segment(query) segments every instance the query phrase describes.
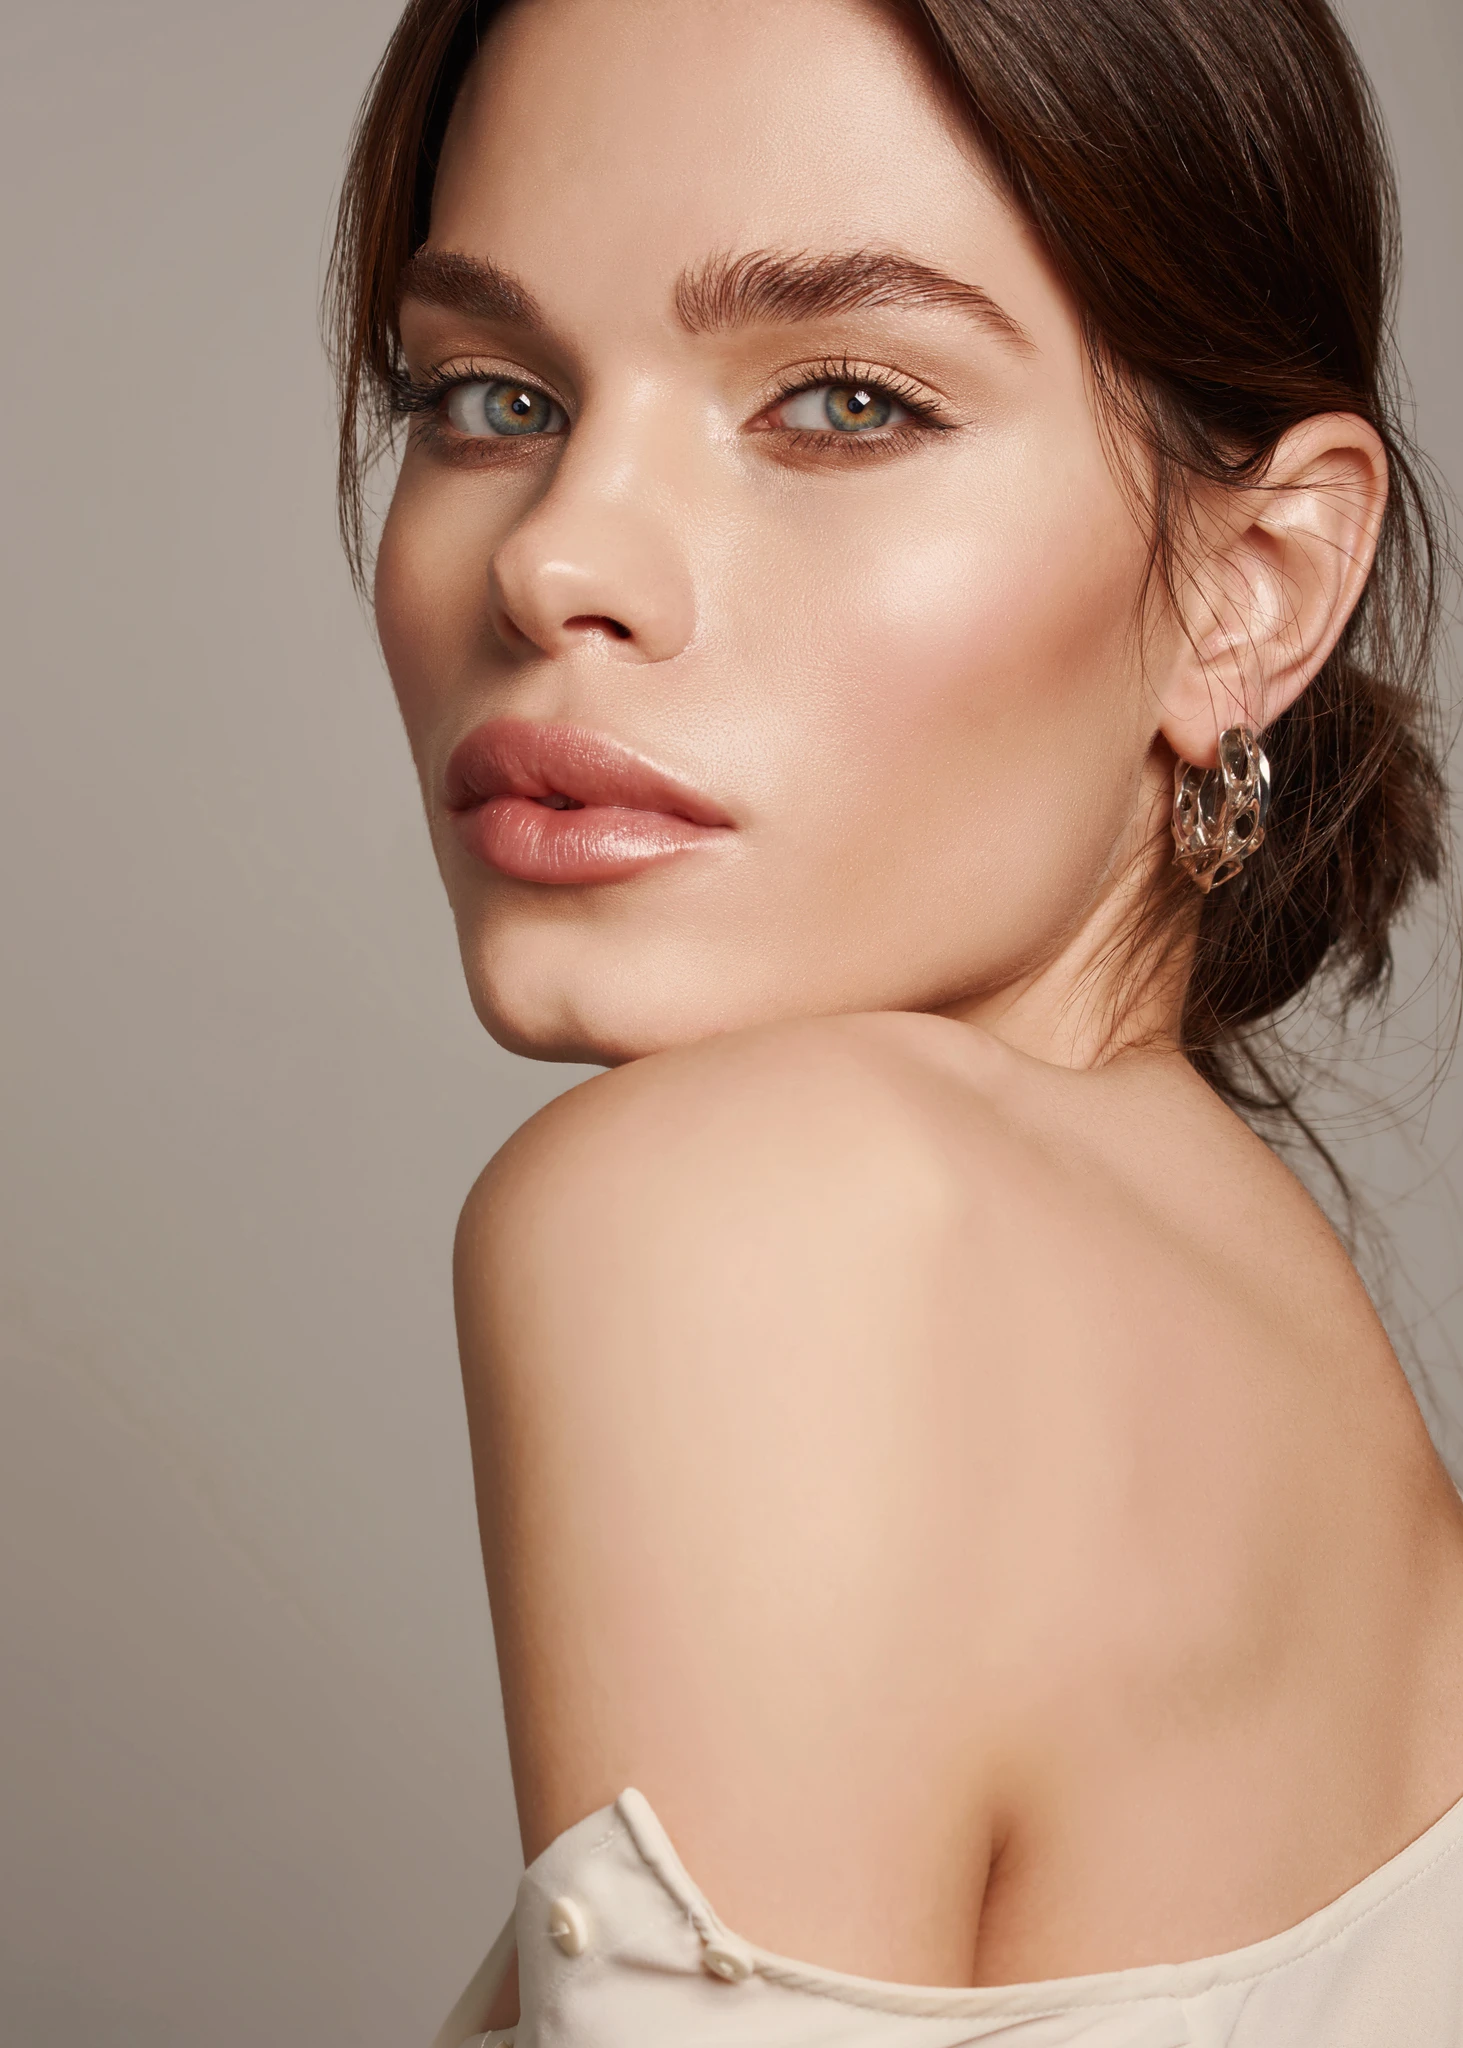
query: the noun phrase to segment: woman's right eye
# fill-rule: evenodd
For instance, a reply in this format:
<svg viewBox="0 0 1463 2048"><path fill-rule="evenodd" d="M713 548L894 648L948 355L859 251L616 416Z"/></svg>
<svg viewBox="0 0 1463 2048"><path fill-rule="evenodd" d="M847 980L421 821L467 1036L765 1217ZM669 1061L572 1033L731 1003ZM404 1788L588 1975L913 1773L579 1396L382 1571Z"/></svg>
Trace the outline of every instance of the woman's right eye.
<svg viewBox="0 0 1463 2048"><path fill-rule="evenodd" d="M452 427L463 436L480 439L561 433L568 422L562 408L542 391L512 379L472 379L455 385L445 399L444 412Z"/></svg>

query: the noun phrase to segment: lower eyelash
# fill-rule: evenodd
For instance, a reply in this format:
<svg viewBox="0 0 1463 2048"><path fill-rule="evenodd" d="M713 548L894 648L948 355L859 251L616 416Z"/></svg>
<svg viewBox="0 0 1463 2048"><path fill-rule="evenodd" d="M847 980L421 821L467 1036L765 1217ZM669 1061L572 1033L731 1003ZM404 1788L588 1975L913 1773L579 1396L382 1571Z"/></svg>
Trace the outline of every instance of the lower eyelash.
<svg viewBox="0 0 1463 2048"><path fill-rule="evenodd" d="M842 434L835 431L791 428L781 430L782 447L831 459L869 459L909 445L925 436L930 430L943 431L942 423L917 421L892 428L860 434Z"/></svg>

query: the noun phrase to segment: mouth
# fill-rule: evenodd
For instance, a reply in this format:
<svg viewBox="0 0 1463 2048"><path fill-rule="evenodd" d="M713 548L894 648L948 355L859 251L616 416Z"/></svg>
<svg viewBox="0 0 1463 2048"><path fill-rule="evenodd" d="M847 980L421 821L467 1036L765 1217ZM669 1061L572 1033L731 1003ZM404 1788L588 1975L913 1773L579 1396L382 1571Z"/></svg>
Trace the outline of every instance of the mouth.
<svg viewBox="0 0 1463 2048"><path fill-rule="evenodd" d="M475 858L512 879L560 885L607 883L724 837L733 828L731 819L712 801L611 738L577 727L498 718L473 730L453 749L444 778L444 799L461 843Z"/></svg>

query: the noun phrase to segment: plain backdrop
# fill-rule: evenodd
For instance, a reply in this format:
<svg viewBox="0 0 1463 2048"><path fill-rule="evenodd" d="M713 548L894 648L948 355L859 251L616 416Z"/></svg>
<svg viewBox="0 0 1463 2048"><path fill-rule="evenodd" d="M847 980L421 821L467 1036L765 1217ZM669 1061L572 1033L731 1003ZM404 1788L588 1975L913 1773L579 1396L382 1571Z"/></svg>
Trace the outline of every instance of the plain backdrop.
<svg viewBox="0 0 1463 2048"><path fill-rule="evenodd" d="M6 1403L0 1439L0 2044L18 2048L407 2048L427 2040L509 1907L519 1865L452 1339L448 1261L456 1209L474 1175L513 1126L581 1072L516 1061L487 1042L469 1012L389 690L333 538L331 399L316 332L322 249L350 117L397 12L392 0L8 0L0 81L6 277L0 883L6 894L0 1320ZM1353 20L1394 129L1410 248L1402 322L1424 441L1456 482L1463 474L1458 334L1463 330L1463 11L1454 0L1355 0ZM1393 1235L1379 1266L1399 1339L1450 1399L1463 1346L1459 1264L1463 1075L1388 1138L1364 1115L1337 1128ZM1407 974L1429 1000L1427 932L1414 936Z"/></svg>

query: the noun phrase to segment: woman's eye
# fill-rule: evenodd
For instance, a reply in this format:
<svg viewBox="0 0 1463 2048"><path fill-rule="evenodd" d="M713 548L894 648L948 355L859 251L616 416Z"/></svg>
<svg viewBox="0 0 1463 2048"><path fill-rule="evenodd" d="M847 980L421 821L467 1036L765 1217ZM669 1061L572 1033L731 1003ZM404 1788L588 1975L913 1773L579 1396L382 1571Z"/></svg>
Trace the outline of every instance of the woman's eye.
<svg viewBox="0 0 1463 2048"><path fill-rule="evenodd" d="M464 382L453 387L445 402L446 417L459 433L476 438L549 434L560 432L566 423L563 410L542 391L510 379L487 379Z"/></svg>
<svg viewBox="0 0 1463 2048"><path fill-rule="evenodd" d="M856 434L903 424L913 416L892 394L874 385L858 384L821 384L793 394L776 409L780 425L793 429Z"/></svg>

